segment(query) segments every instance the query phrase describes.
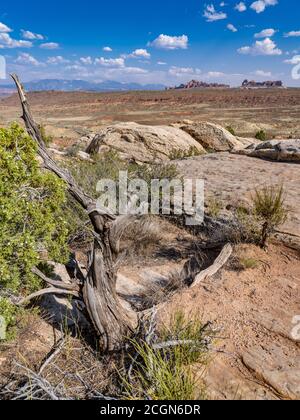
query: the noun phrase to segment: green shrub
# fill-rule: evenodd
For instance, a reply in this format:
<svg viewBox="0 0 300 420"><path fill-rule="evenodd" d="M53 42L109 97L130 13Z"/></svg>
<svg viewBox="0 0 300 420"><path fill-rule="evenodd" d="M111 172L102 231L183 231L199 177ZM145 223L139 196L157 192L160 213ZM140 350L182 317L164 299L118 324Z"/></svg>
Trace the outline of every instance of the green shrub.
<svg viewBox="0 0 300 420"><path fill-rule="evenodd" d="M102 155L94 155L93 158L94 162L78 161L74 164L74 161L67 161L66 166L70 171L80 186L91 195L95 198L99 197L96 191L96 187L99 180L104 179L109 179L118 183L119 179L119 171L128 171L128 180L137 179L141 179L145 180L150 188L152 179L169 179L178 178L179 176L176 166L172 164L158 163L153 165L132 163L122 160L117 152L112 150Z"/></svg>
<svg viewBox="0 0 300 420"><path fill-rule="evenodd" d="M158 179L160 180L165 179L169 180L176 179L180 178L180 175L177 169L176 165L168 163L159 163L157 164L149 165L145 164L141 165L137 165L129 167L129 175L130 179L138 178L142 179L146 181L150 190L151 184L152 179Z"/></svg>
<svg viewBox="0 0 300 420"><path fill-rule="evenodd" d="M65 184L50 172L42 171L37 160L37 149L34 141L15 123L8 129L0 129L0 286L16 291L35 290L39 285L39 280L31 273L31 269L41 261L43 252L49 258L63 262L67 257L67 232L62 207L65 201Z"/></svg>
<svg viewBox="0 0 300 420"><path fill-rule="evenodd" d="M186 158L199 156L203 154L204 153L196 148L197 147L192 146L187 150L182 150L176 149L172 150L170 154L169 155L169 159L172 160L177 160L184 159Z"/></svg>
<svg viewBox="0 0 300 420"><path fill-rule="evenodd" d="M96 190L97 183L102 179L110 179L114 181L118 184L119 178L119 171L128 171L128 180L137 179L142 179L146 181L148 185L150 194L151 179L169 179L178 178L179 176L176 166L170 163L144 164L133 163L122 160L116 151L112 150L101 155L92 155L93 162L83 161L66 160L65 165L72 174L82 189L95 198L99 196ZM89 220L87 216L76 202L70 196L66 208L66 215L68 222L68 227L71 233L71 242L75 237L76 241L82 244L87 243L91 238L89 226Z"/></svg>
<svg viewBox="0 0 300 420"><path fill-rule="evenodd" d="M217 218L223 208L223 205L221 201L213 197L212 197L208 199L207 204L208 214L212 217Z"/></svg>
<svg viewBox="0 0 300 420"><path fill-rule="evenodd" d="M68 157L77 157L78 152L82 149L81 148L80 144L74 144L72 145L68 148L66 152Z"/></svg>
<svg viewBox="0 0 300 420"><path fill-rule="evenodd" d="M39 129L43 140L46 146L49 146L53 141L53 136L47 134L46 131L45 127L43 125L39 125Z"/></svg>
<svg viewBox="0 0 300 420"><path fill-rule="evenodd" d="M229 125L229 126L226 127L226 130L230 132L232 135L236 135L235 131L233 127Z"/></svg>
<svg viewBox="0 0 300 420"><path fill-rule="evenodd" d="M181 364L186 366L191 364L200 362L206 364L208 360L207 348L205 344L208 337L210 337L211 332L205 328L201 319L197 316L191 316L191 318L187 317L183 312L179 310L171 317L171 320L168 326L164 326L160 332L160 337L162 341L166 341L178 340L184 342L192 342L197 344L191 346L191 343L177 347L177 351L179 349L178 357Z"/></svg>
<svg viewBox="0 0 300 420"><path fill-rule="evenodd" d="M0 326L0 330L5 334L1 339L0 335L0 340L9 341L15 338L16 334L17 314L19 310L16 305L13 304L9 302L9 300L3 297L0 297L0 317L3 317L5 325Z"/></svg>
<svg viewBox="0 0 300 420"><path fill-rule="evenodd" d="M139 383L129 392L130 398L139 399L143 397L143 394L147 395L147 399L156 400L193 400L198 399L196 396L196 386L194 376L190 366L182 366L174 355L174 360L168 360L169 351L155 351L151 346L144 342L141 343L136 341L134 345L136 351L142 360L142 364L139 370L135 372L135 378ZM180 353L176 350L176 354Z"/></svg>
<svg viewBox="0 0 300 420"><path fill-rule="evenodd" d="M193 370L192 364L199 363L205 366L208 361L208 344L212 333L206 330L198 318L189 319L182 313L178 311L173 318L169 327L163 329L159 334L159 342L166 347L160 348L140 340L132 340L133 348L136 354L131 362L133 367L129 378L122 379L124 384L127 397L131 399L138 399L145 398L153 400L187 400L204 399L205 395L204 388L196 374ZM174 341L180 343L174 346Z"/></svg>
<svg viewBox="0 0 300 420"><path fill-rule="evenodd" d="M119 171L123 171L127 170L129 165L119 157L118 153L114 151L110 151L102 155L92 155L94 162L84 161L76 161L72 160L66 161L66 167L70 170L80 187L90 195L97 199L96 187L99 180L104 179L110 179L116 181L119 179Z"/></svg>
<svg viewBox="0 0 300 420"><path fill-rule="evenodd" d="M244 270L257 268L258 266L258 261L256 259L252 258L243 257L239 259L241 267L244 269Z"/></svg>
<svg viewBox="0 0 300 420"><path fill-rule="evenodd" d="M255 136L255 138L262 141L266 141L267 139L267 135L265 131L263 130L261 130L257 132Z"/></svg>
<svg viewBox="0 0 300 420"><path fill-rule="evenodd" d="M283 187L272 186L270 187L266 187L261 190L256 190L255 194L252 198L253 204L253 211L254 215L258 218L262 225L260 237L260 246L265 249L267 241L270 236L274 232L276 228L285 222L288 214L288 210L285 206L284 195Z"/></svg>

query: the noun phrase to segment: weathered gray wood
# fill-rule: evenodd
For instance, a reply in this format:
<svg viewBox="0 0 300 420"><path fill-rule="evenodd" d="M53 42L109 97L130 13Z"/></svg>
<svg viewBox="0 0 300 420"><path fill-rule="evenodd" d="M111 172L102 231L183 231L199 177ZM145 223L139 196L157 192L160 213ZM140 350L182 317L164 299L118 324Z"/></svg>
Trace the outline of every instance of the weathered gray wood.
<svg viewBox="0 0 300 420"><path fill-rule="evenodd" d="M212 265L205 270L201 271L195 278L194 282L192 283L191 287L194 287L198 285L202 282L207 278L212 276L218 272L226 263L230 257L233 251L232 245L228 244L226 245L225 245L221 252Z"/></svg>
<svg viewBox="0 0 300 420"><path fill-rule="evenodd" d="M72 290L61 289L54 287L48 287L50 288L43 289L28 296L18 302L18 305L21 306L27 304L33 299L48 294L53 294L70 295L79 298L79 293Z"/></svg>
<svg viewBox="0 0 300 420"><path fill-rule="evenodd" d="M46 276L39 270L35 267L31 270L35 275L36 275L39 277L46 283L57 288L73 291L79 292L79 285L75 284L77 283L69 284L65 282L50 279Z"/></svg>

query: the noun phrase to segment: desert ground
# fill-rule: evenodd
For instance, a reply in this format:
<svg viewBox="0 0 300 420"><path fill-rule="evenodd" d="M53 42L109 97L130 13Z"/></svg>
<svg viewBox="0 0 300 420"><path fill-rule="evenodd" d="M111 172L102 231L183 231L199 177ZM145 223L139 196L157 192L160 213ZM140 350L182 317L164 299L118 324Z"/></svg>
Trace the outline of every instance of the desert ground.
<svg viewBox="0 0 300 420"><path fill-rule="evenodd" d="M255 244L234 242L232 255L220 271L194 288L181 288L169 296L157 310L158 324L168 324L169 318L180 307L188 317L201 316L203 323L210 322L219 329L207 366L194 366L200 381L205 387L207 399L269 399L294 400L300 398L300 362L299 339L292 334L294 318L300 314L300 162L272 161L221 150L171 159L180 175L192 179L200 178L205 180L206 210L224 221L239 206L248 207L255 189L272 185L283 185L289 216L274 234L267 249L262 249ZM34 116L52 138L51 149L55 158L63 165L65 159L73 165L93 165L85 153L88 135L115 124L131 122L153 126L164 126L207 122L233 128L236 136L246 138L249 143L259 130L265 130L268 139L300 139L300 89L254 90L208 90L184 91L104 93L86 93L38 92L29 94L28 99ZM139 243L136 238L146 226L139 227L122 243L130 248L118 271L117 292L135 307L139 306L140 294L151 296L157 293L156 285L167 281L169 277L181 272L192 257L203 251L201 269L207 269L222 248L203 250L203 245L214 239L222 245L221 234L217 227L213 233L190 231L164 218L155 217L150 224L151 233ZM90 353L79 337L70 336L66 345L56 357L55 362L45 368L45 379L54 386L63 383L68 397L85 397L86 390L82 383L98 387L99 392L113 393L109 380L112 370L106 359ZM61 329L52 326L50 314L44 313L42 317L33 316L15 343L0 346L0 384L5 384L12 371L16 371L15 361L36 371L62 334ZM20 106L17 95L0 100L0 125L4 127L13 121L20 121ZM73 251L84 268L87 264L85 254L87 245L73 245ZM82 162L78 156L65 153L78 143L84 153ZM124 128L118 128L126 131L126 144L135 144ZM66 275L61 267L57 276Z"/></svg>
<svg viewBox="0 0 300 420"><path fill-rule="evenodd" d="M56 138L71 139L92 131L96 132L102 127L111 123L132 121L142 124L156 125L173 123L179 120L189 119L195 121L208 121L219 123L225 127L229 125L233 127L237 134L246 137L253 137L258 130L263 129L268 133L269 137L278 136L282 138L300 138L300 89L254 90L243 90L235 89L217 90L209 89L207 90L151 92L96 93L73 92L69 93L59 92L42 92L30 93L28 97L37 120L44 125L48 133ZM6 124L17 119L19 115L19 106L18 97L14 96L0 100L0 124Z"/></svg>

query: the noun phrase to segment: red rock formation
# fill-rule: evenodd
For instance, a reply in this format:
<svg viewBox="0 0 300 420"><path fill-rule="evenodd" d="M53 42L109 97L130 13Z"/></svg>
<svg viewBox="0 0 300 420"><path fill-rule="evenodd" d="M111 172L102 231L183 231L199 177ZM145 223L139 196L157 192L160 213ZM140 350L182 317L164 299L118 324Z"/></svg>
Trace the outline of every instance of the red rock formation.
<svg viewBox="0 0 300 420"><path fill-rule="evenodd" d="M167 90L180 89L188 89L207 88L230 88L230 86L225 84L212 83L208 83L200 81L195 80L191 80L191 81L185 84L182 84L178 86L172 87L167 88Z"/></svg>
<svg viewBox="0 0 300 420"><path fill-rule="evenodd" d="M283 82L281 81L271 81L257 82L253 80L252 81L248 81L247 79L245 80L244 80L242 84L242 88L272 88L276 87L278 88L283 87Z"/></svg>

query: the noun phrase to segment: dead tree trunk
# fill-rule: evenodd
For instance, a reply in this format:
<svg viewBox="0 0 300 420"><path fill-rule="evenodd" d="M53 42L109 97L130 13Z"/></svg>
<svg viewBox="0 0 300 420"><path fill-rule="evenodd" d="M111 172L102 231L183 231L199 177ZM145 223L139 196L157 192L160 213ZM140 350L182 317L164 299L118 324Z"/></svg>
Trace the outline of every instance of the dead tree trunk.
<svg viewBox="0 0 300 420"><path fill-rule="evenodd" d="M80 189L74 179L69 172L59 167L49 154L38 126L33 119L24 90L16 74L12 76L17 88L23 111L23 118L28 133L36 142L38 146L38 153L44 163L45 168L53 172L65 182L71 195L85 210L88 214L94 229L94 244L89 256L89 266L87 275L80 288L79 295L83 300L96 331L99 335L101 350L106 351L113 351L119 349L124 339L136 326L137 316L116 294L116 271L115 264L117 256L118 244L124 223L124 218L108 214L106 209L96 207L96 201ZM76 284L72 293L78 293L78 285Z"/></svg>

